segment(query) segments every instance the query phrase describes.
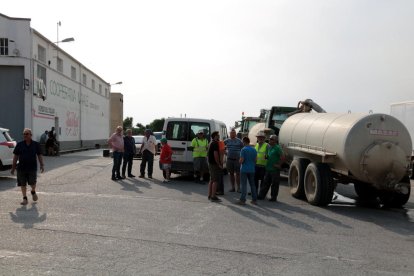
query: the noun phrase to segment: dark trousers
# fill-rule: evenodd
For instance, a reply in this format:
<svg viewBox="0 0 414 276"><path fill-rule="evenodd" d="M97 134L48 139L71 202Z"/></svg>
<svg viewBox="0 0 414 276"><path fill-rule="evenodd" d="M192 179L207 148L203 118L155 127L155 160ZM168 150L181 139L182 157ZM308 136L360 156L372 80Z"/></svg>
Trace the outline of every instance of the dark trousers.
<svg viewBox="0 0 414 276"><path fill-rule="evenodd" d="M258 198L263 200L266 196L268 192L269 188L271 188L271 200L276 200L278 195L279 190L280 176L280 171L276 171L278 172L266 172L265 175L263 183L261 186Z"/></svg>
<svg viewBox="0 0 414 276"><path fill-rule="evenodd" d="M153 169L154 154L147 150L144 150L144 151L142 155L142 161L140 167L140 173L143 177L145 174L146 164L148 161L148 177L152 177Z"/></svg>
<svg viewBox="0 0 414 276"><path fill-rule="evenodd" d="M263 182L265 174L266 171L264 166L255 166L255 173L254 177L256 192L256 194L258 194L259 188L259 180L260 182L260 186L263 185Z"/></svg>
<svg viewBox="0 0 414 276"><path fill-rule="evenodd" d="M223 173L221 173L218 178L217 185L217 193L224 194L224 181L223 177L224 179Z"/></svg>
<svg viewBox="0 0 414 276"><path fill-rule="evenodd" d="M121 165L123 156L123 154L124 153L115 151L114 153L113 151L113 162L112 175L113 179L115 177L121 177L120 170Z"/></svg>
<svg viewBox="0 0 414 276"><path fill-rule="evenodd" d="M126 168L129 170L127 172L129 177L132 173L133 157L133 153L124 153L123 158L122 172L122 176L125 176Z"/></svg>

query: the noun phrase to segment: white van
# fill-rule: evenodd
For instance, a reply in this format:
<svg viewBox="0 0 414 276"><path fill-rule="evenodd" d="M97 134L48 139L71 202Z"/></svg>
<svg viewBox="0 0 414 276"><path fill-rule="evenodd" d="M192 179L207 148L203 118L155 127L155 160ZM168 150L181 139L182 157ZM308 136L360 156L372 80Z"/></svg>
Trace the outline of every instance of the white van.
<svg viewBox="0 0 414 276"><path fill-rule="evenodd" d="M219 131L220 139L224 140L228 138L227 127L223 122L211 119L183 118L166 118L164 124L163 131L163 135L167 140L173 151L172 160L172 166L171 171L172 173L191 174L193 173L193 162L191 142L199 131L203 130L208 141L211 141L211 133L215 131Z"/></svg>

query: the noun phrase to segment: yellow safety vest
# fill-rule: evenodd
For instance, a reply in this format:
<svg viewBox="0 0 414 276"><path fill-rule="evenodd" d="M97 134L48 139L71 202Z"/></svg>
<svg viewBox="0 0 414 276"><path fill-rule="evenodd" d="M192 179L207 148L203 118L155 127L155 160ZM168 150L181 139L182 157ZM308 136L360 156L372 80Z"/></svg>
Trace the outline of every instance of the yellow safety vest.
<svg viewBox="0 0 414 276"><path fill-rule="evenodd" d="M255 146L255 148L257 152L257 158L256 165L262 166L266 166L267 162L267 161L266 157L268 144L267 143L263 143L261 146L257 143Z"/></svg>
<svg viewBox="0 0 414 276"><path fill-rule="evenodd" d="M208 144L208 140L206 139L200 140L202 139L195 138L192 140L193 154L193 158L200 157L207 157Z"/></svg>

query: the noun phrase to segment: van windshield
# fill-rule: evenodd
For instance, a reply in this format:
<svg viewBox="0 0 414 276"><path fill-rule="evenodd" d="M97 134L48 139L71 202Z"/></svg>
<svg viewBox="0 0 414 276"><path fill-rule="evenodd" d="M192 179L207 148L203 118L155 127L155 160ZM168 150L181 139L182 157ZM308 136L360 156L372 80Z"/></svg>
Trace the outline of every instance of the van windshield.
<svg viewBox="0 0 414 276"><path fill-rule="evenodd" d="M210 127L208 123L195 122L171 121L167 123L166 136L167 140L190 141L191 141L195 138L197 133L201 130L205 133L205 137L209 140L210 134Z"/></svg>

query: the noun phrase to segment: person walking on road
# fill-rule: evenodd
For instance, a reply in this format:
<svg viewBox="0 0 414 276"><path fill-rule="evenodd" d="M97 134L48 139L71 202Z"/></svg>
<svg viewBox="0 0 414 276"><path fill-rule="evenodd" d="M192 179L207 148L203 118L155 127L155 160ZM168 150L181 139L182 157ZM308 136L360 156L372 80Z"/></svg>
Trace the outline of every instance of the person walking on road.
<svg viewBox="0 0 414 276"><path fill-rule="evenodd" d="M202 183L201 179L205 174L208 170L207 159L208 144L208 140L205 137L205 136L203 129L199 130L196 137L192 140L191 144L193 151L193 160L194 172L195 182L198 183Z"/></svg>
<svg viewBox="0 0 414 276"><path fill-rule="evenodd" d="M240 191L240 164L239 162L240 152L243 147L243 143L240 139L236 137L236 132L233 128L230 132L230 137L224 141L226 148L227 157L226 166L227 171L229 172L231 184L232 188L228 191L231 192Z"/></svg>
<svg viewBox="0 0 414 276"><path fill-rule="evenodd" d="M112 175L111 179L113 180L117 180L122 179L120 172L120 169L122 161L124 149L124 141L123 136L122 134L123 130L122 126L118 126L115 131L108 140L108 145L112 148L113 158L113 162Z"/></svg>
<svg viewBox="0 0 414 276"><path fill-rule="evenodd" d="M250 140L247 136L242 139L244 146L241 150L240 155L240 159L239 161L241 166L240 170L241 186L241 195L239 200L237 203L241 205L245 205L247 192L247 182L248 180L251 189L252 199L251 203L256 206L257 202L257 196L254 178L255 172L255 165L257 158L257 153L255 149L250 145Z"/></svg>
<svg viewBox="0 0 414 276"><path fill-rule="evenodd" d="M265 175L264 180L259 192L258 199L265 199L268 192L269 188L271 188L271 196L269 201L277 201L277 198L279 190L280 174L281 164L283 156L283 152L281 148L278 143L278 135L271 135L269 141L269 148Z"/></svg>
<svg viewBox="0 0 414 276"><path fill-rule="evenodd" d="M27 192L27 185L31 185L31 193L33 201L38 201L38 195L36 194L37 174L37 159L40 165L40 172L43 173L44 171L44 164L41 152L40 144L37 142L32 140L32 132L30 128L25 128L23 132L24 141L18 142L13 152L14 156L11 171L11 173L13 176L17 167L17 185L21 187L23 198L21 205L28 205ZM17 160L19 162L17 165Z"/></svg>
<svg viewBox="0 0 414 276"><path fill-rule="evenodd" d="M142 159L140 167L140 173L139 177L144 179L145 175L145 171L147 162L148 164L148 168L147 172L148 174L148 178L152 179L153 170L153 166L154 156L156 155L157 143L156 139L154 135L152 135L152 131L150 129L146 129L144 134L145 136L143 140L143 145L142 143L140 151L142 154Z"/></svg>
<svg viewBox="0 0 414 276"><path fill-rule="evenodd" d="M218 145L219 135L219 131L214 131L211 135L212 140L209 145L208 152L208 163L210 175L210 180L208 186L208 199L212 201L217 202L222 201L216 196L217 188L217 184L223 168L223 165L220 160L219 143Z"/></svg>
<svg viewBox="0 0 414 276"><path fill-rule="evenodd" d="M131 128L126 130L126 135L123 137L124 143L123 166L122 164L122 178L125 179L126 167L127 169L128 177L132 178L136 176L132 174L132 172L133 158L136 152L135 141L134 137L132 137L132 132Z"/></svg>

